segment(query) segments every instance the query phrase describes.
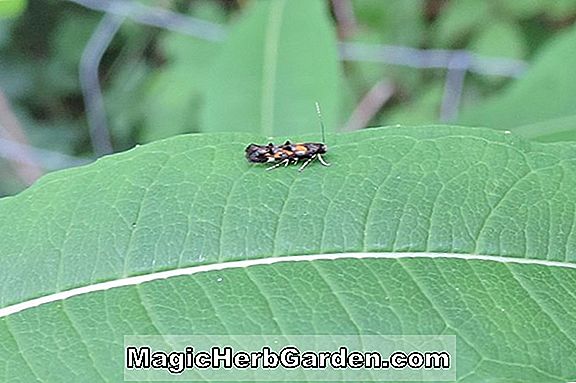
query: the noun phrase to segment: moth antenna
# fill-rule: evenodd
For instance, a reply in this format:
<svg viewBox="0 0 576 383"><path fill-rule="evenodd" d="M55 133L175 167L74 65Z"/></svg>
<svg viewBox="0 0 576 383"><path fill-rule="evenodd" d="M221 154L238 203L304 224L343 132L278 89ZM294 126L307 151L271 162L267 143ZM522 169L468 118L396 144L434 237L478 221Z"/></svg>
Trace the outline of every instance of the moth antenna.
<svg viewBox="0 0 576 383"><path fill-rule="evenodd" d="M320 122L322 135L322 142L325 143L325 128L321 112L320 106L318 102L315 102L316 109L318 117Z"/></svg>

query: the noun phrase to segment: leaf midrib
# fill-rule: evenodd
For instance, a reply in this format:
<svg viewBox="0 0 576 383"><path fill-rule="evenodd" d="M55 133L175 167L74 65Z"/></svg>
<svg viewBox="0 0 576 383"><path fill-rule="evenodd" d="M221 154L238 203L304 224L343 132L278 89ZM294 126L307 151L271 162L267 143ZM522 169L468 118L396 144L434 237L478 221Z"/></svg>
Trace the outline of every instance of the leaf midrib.
<svg viewBox="0 0 576 383"><path fill-rule="evenodd" d="M506 256L499 256L459 253L401 252L383 252L379 253L358 252L352 253L316 254L261 258L199 265L183 268L179 268L106 281L55 293L37 298L30 299L26 301L0 308L0 318L5 317L35 307L45 304L59 301L80 295L122 287L138 285L143 283L175 277L192 275L196 274L230 269L245 268L253 266L269 265L288 262L307 262L323 260L330 260L334 261L346 259L382 259L395 260L423 258L428 259L448 259L468 261L482 261L509 264L515 264L576 269L576 263Z"/></svg>
<svg viewBox="0 0 576 383"><path fill-rule="evenodd" d="M282 0L270 3L270 17L268 17L268 22L266 26L266 37L264 43L263 76L261 99L261 123L262 131L268 136L272 136L273 131L274 119L275 92L277 67L278 61L278 43L282 21L282 17L284 10L286 1Z"/></svg>

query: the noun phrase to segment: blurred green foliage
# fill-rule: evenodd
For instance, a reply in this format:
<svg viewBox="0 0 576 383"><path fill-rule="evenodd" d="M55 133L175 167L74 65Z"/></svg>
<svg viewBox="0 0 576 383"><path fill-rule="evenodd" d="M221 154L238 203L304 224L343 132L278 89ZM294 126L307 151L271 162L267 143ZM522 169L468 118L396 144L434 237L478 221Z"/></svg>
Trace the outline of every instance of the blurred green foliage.
<svg viewBox="0 0 576 383"><path fill-rule="evenodd" d="M27 4L27 0L2 0L0 3L0 17L15 17L21 14L25 8Z"/></svg>
<svg viewBox="0 0 576 383"><path fill-rule="evenodd" d="M338 61L337 41L438 49L464 49L483 56L526 60L531 67L520 80L475 74L467 74L462 101L464 110L458 122L513 130L539 140L575 140L573 109L576 90L570 71L576 63L575 34L572 26L576 17L576 0L549 1L545 0L352 0L348 1L230 0L148 0L140 3L154 7L160 7L221 25L228 34L223 42L210 41L126 20L104 55L100 70L107 119L115 150L120 151L135 145L187 132L242 130L271 135L304 133L319 134L312 101L321 101L329 130L340 130L360 101L375 84L386 78L394 85L394 94L370 119L370 125L437 123L445 85L446 69L424 69L362 61ZM78 73L80 58L87 43L102 18L102 13L65 0L2 0L0 4L0 89L7 98L28 142L35 146L70 155L90 158L92 154ZM15 161L3 159L0 163L0 195L13 194L26 185L18 179ZM335 7L350 6L344 14Z"/></svg>
<svg viewBox="0 0 576 383"><path fill-rule="evenodd" d="M484 125L501 129L508 129L533 139L552 140L576 140L576 129L566 129L565 124L568 118L576 119L576 81L572 78L576 67L576 27L556 37L539 52L527 74L502 92L479 104L475 105L464 111L460 122L470 125ZM536 122L541 129L534 129ZM530 126L529 133L524 126ZM556 126L560 122L561 128Z"/></svg>
<svg viewBox="0 0 576 383"><path fill-rule="evenodd" d="M315 121L314 102L319 102L323 107L328 129L333 131L336 121L335 117L339 105L340 75L335 33L332 29L324 1L304 1L279 0L270 2L254 2L246 11L246 15L230 32L230 36L224 44L209 73L203 124L203 132L231 131L257 132L269 137L317 132L316 123L311 128L309 121Z"/></svg>

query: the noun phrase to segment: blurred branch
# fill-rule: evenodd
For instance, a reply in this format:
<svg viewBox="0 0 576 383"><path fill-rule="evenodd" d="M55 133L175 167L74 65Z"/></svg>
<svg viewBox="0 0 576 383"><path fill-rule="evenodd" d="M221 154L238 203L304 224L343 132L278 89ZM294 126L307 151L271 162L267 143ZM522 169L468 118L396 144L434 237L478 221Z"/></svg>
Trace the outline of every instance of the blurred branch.
<svg viewBox="0 0 576 383"><path fill-rule="evenodd" d="M357 29L357 22L351 0L332 0L332 7L337 24L338 36L343 39L353 34Z"/></svg>
<svg viewBox="0 0 576 383"><path fill-rule="evenodd" d="M125 18L111 14L106 14L101 21L85 47L80 63L80 80L85 104L86 112L90 128L90 135L94 151L97 156L111 153L113 149L107 124L102 93L99 80L99 66L102 58L111 41Z"/></svg>
<svg viewBox="0 0 576 383"><path fill-rule="evenodd" d="M454 55L465 54L469 56L469 64L468 71L486 75L493 75L509 77L520 77L528 66L525 61L512 59L483 57L467 51L460 51L436 49L420 49L400 46L343 42L339 42L340 59L347 61L361 61L376 62L418 68L448 68ZM206 40L215 41L223 41L227 33L225 26L184 15L158 7L147 6L131 0L68 0L91 9L125 17L139 23L182 33ZM346 15L350 10L347 0L333 0L335 11L341 13L339 17L349 18L349 22L355 22L353 13Z"/></svg>
<svg viewBox="0 0 576 383"><path fill-rule="evenodd" d="M27 140L26 135L16 116L13 112L8 99L0 89L0 140L5 141L9 140L18 145L10 151L0 145L0 155L10 162L17 175L25 185L30 185L43 174L43 172L36 159L27 144Z"/></svg>
<svg viewBox="0 0 576 383"><path fill-rule="evenodd" d="M395 89L394 85L389 80L381 80L371 88L359 103L346 124L344 130L347 131L354 131L366 127L369 122L378 112L389 99L393 96Z"/></svg>
<svg viewBox="0 0 576 383"><path fill-rule="evenodd" d="M339 46L341 59L348 61L362 61L375 62L412 67L420 69L429 68L443 68L450 69L457 57L458 62L465 63L463 70L480 74L510 77L520 77L527 68L527 63L521 60L483 57L468 51L460 50L450 50L432 49L426 50L400 46L340 42Z"/></svg>
<svg viewBox="0 0 576 383"><path fill-rule="evenodd" d="M91 137L97 154L109 153L112 149L109 136L98 77L98 67L103 54L124 18L128 18L136 22L185 34L206 40L219 42L225 39L227 31L225 26L209 22L158 7L147 6L132 0L68 0L90 9L105 12L105 16L86 47L81 63L81 77L87 112L91 129ZM457 116L464 84L466 72L507 77L520 77L528 67L525 61L512 59L483 57L465 50L422 49L400 46L344 42L337 42L341 60L373 62L410 67L419 69L432 68L447 69L446 81L441 110L441 121L453 121ZM354 130L368 123L373 116L392 95L393 89L389 83L379 82L367 94L355 110L346 126L346 130ZM349 0L332 0L334 13L338 23L340 37L343 38L357 27L352 6Z"/></svg>
<svg viewBox="0 0 576 383"><path fill-rule="evenodd" d="M18 142L10 139L0 138L0 157L4 158L9 161L16 162L29 166L39 166L46 170L56 170L83 165L92 161L90 160L71 156L57 152L39 148Z"/></svg>
<svg viewBox="0 0 576 383"><path fill-rule="evenodd" d="M223 41L226 35L225 29L223 26L200 19L184 15L158 7L147 6L138 2L130 0L68 0L87 8L130 19L138 23L178 32L199 38L204 40L215 41Z"/></svg>
<svg viewBox="0 0 576 383"><path fill-rule="evenodd" d="M460 52L461 54L456 52L449 63L446 79L440 114L440 120L443 122L455 121L458 115L461 97L463 92L465 77L470 64L470 55Z"/></svg>

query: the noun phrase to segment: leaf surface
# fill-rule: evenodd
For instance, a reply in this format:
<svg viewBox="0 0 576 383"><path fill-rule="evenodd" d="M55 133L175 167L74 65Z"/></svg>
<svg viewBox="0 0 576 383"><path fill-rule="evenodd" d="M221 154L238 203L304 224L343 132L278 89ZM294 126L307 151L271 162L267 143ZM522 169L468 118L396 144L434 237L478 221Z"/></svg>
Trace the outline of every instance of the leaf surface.
<svg viewBox="0 0 576 383"><path fill-rule="evenodd" d="M25 382L102 381L122 381L123 337L130 334L456 334L458 381L564 382L576 379L576 240L574 226L576 191L576 149L570 144L536 144L493 130L434 126L373 129L328 137L330 168L314 163L301 174L293 167L267 172L264 167L248 164L242 156L245 145L262 137L244 134L189 135L161 141L105 158L89 166L53 173L20 195L0 200L0 313L0 380ZM108 281L210 264L223 268L79 295L7 315L5 308L43 296ZM341 253L330 260L318 260L305 254ZM256 263L294 255L303 257L273 264ZM242 267L225 267L229 261L244 261Z"/></svg>

